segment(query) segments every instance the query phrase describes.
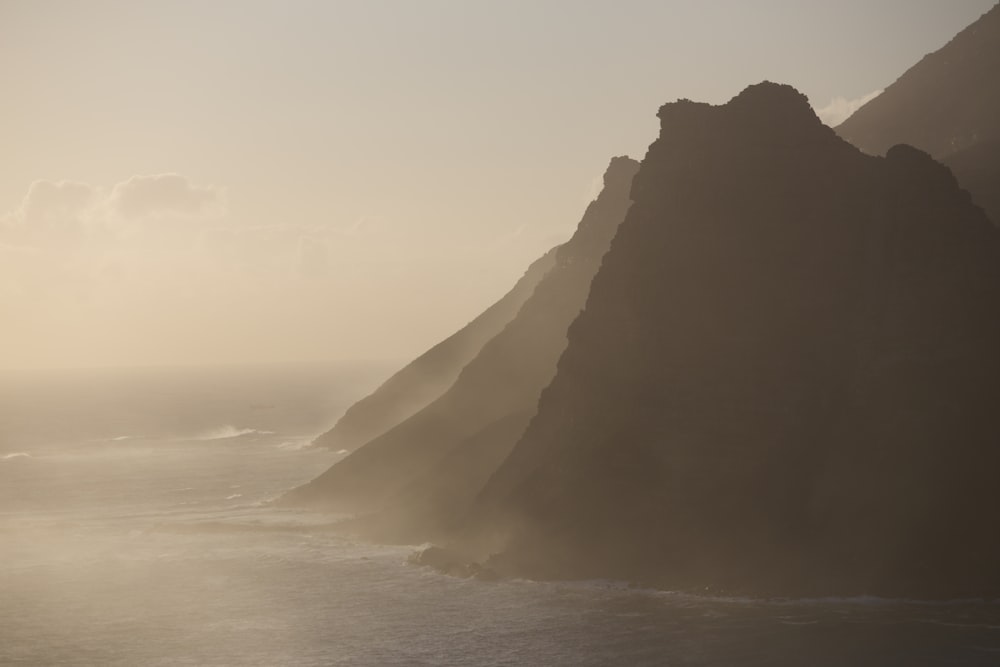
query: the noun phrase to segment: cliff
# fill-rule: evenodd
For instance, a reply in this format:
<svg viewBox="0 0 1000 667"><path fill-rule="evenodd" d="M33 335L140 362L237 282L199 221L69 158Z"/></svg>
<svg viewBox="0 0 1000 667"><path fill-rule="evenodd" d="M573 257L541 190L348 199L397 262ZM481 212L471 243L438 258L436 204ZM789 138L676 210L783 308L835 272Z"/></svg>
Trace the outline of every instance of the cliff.
<svg viewBox="0 0 1000 667"><path fill-rule="evenodd" d="M863 106L837 128L839 135L868 153L882 156L893 144L908 143L939 158L981 142L1000 139L1000 48L1000 3L937 51L926 56L885 89L883 93Z"/></svg>
<svg viewBox="0 0 1000 667"><path fill-rule="evenodd" d="M619 577L674 590L770 595L878 595L939 598L1000 595L1000 536L990 523L1000 507L1000 421L995 415L1000 383L1000 235L947 169L917 149L897 145L883 158L864 155L819 122L803 96L790 87L763 82L719 107L681 101L660 108L661 136L652 144L632 187L633 203L593 282L586 308L569 329L567 349L528 429L478 497L475 520L467 525L500 572L537 577Z"/></svg>
<svg viewBox="0 0 1000 667"><path fill-rule="evenodd" d="M440 396L454 383L462 369L515 315L543 277L554 264L557 250L553 249L534 262L522 277L508 293L461 329L433 347L390 377L372 393L351 406L333 427L315 440L316 445L337 449L353 450L390 429L425 407Z"/></svg>
<svg viewBox="0 0 1000 667"><path fill-rule="evenodd" d="M905 143L926 151L952 169L963 187L972 193L974 201L984 208L995 225L1000 223L1000 138L1000 6L999 4L957 35L941 49L926 56L885 89L883 93L862 107L836 129L841 136L868 153L882 156L894 144Z"/></svg>
<svg viewBox="0 0 1000 667"><path fill-rule="evenodd" d="M407 535L433 533L454 521L510 450L535 410L539 395L555 374L556 364L566 345L566 330L584 305L592 279L617 228L631 203L629 192L638 164L627 158L614 158L605 173L603 190L587 209L573 237L556 250L555 263L509 323L478 352L443 395L383 435L372 440L312 482L289 493L286 502L319 504L345 511L364 513L383 511L377 520L382 535L397 535L404 527Z"/></svg>

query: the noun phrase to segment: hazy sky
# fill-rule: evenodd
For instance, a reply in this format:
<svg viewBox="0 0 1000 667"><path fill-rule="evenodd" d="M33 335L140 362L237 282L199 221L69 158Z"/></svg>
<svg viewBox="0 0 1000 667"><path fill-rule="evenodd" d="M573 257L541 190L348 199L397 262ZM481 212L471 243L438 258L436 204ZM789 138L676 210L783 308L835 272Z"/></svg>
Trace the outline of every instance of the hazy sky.
<svg viewBox="0 0 1000 667"><path fill-rule="evenodd" d="M509 288L531 260L572 232L611 155L642 156L656 134L658 105L682 97L718 104L763 78L796 85L831 122L848 114L852 102L877 92L992 6L994 0L730 1L587 2L583 1L194 2L0 1L0 367L411 357L460 326Z"/></svg>

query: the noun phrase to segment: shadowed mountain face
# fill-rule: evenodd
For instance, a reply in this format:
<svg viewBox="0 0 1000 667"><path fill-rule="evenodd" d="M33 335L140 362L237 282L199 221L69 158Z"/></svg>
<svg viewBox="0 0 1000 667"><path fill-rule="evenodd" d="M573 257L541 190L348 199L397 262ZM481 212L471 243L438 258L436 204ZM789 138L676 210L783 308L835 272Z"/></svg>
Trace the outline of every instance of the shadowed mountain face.
<svg viewBox="0 0 1000 667"><path fill-rule="evenodd" d="M958 179L961 186L971 193L976 204L980 205L995 224L1000 226L1000 139L979 143L951 154L942 159L943 163L949 167Z"/></svg>
<svg viewBox="0 0 1000 667"><path fill-rule="evenodd" d="M868 153L882 156L891 146L901 143L913 145L939 158L981 142L1000 139L1000 7L998 4L939 50L926 56L877 97L863 106L836 129L841 136Z"/></svg>
<svg viewBox="0 0 1000 667"><path fill-rule="evenodd" d="M936 52L928 55L906 72L880 95L862 107L836 129L840 136L872 155L883 155L893 145L904 143L924 150L953 169L963 187L971 192L976 203L984 207L993 221L1000 224L1000 180L991 177L1000 173L1000 26L1000 5L997 5Z"/></svg>
<svg viewBox="0 0 1000 667"><path fill-rule="evenodd" d="M317 438L315 444L335 449L353 450L403 421L438 398L454 383L462 369L515 315L541 279L555 263L556 250L554 248L532 264L524 275L507 294L464 327L435 346L397 372L373 392L350 407L332 429Z"/></svg>
<svg viewBox="0 0 1000 667"><path fill-rule="evenodd" d="M915 148L896 146L883 159L864 155L818 121L804 97L791 88L764 82L719 107L682 101L661 108L662 133L650 149L632 188L633 204L593 282L585 310L569 329L569 345L529 427L479 497L477 533L497 532L507 543L490 561L500 571L538 577L621 577L672 589L778 595L879 595L942 598L1000 594L1000 535L987 523L1000 507L996 470L1000 469L1000 307L1000 235L945 168Z"/></svg>
<svg viewBox="0 0 1000 667"><path fill-rule="evenodd" d="M587 209L573 238L556 250L555 263L507 326L486 344L443 395L389 431L366 444L311 483L290 493L287 501L317 503L348 511L369 512L389 508L380 518L380 525L391 533L394 526L426 531L450 523L457 511L464 509L509 451L535 411L540 393L553 377L558 359L566 345L566 330L584 305L592 278L631 202L629 192L639 164L628 158L614 158L605 174L603 191Z"/></svg>

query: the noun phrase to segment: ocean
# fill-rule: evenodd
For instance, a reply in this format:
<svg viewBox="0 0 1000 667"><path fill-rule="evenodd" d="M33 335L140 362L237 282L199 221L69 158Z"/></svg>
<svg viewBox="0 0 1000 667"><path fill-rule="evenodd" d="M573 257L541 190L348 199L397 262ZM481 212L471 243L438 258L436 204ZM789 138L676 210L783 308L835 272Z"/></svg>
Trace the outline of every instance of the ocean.
<svg viewBox="0 0 1000 667"><path fill-rule="evenodd" d="M344 454L308 446L312 438L391 370L384 365L318 364L276 367L20 372L0 376L0 665L456 665L712 665L880 665L1000 665L1000 604L989 600L930 603L878 599L776 600L720 599L630 588L619 582L478 581L452 578L406 562L416 547L366 545L338 532L334 515L275 508L268 501L321 473Z"/></svg>

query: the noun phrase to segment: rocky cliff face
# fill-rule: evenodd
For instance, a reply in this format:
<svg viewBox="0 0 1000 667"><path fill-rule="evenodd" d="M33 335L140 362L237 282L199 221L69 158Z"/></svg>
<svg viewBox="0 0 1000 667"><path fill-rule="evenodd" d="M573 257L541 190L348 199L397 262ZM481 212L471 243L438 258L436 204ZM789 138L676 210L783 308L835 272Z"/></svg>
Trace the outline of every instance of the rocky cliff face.
<svg viewBox="0 0 1000 667"><path fill-rule="evenodd" d="M920 597L1000 595L1000 534L990 525L1000 506L1000 420L996 413L1000 379L1000 235L945 168L915 148L896 146L883 159L863 154L819 122L804 97L789 87L764 82L719 107L682 101L661 108L662 133L650 149L632 188L633 204L593 282L586 308L569 329L569 345L529 427L479 497L475 532L502 546L490 563L501 571L545 577L617 577L674 589L775 595L882 595Z"/></svg>
<svg viewBox="0 0 1000 667"><path fill-rule="evenodd" d="M314 444L331 448L352 450L389 430L425 407L444 393L455 381L464 366L477 355L485 343L494 337L515 316L541 279L555 263L555 248L532 264L524 275L507 294L464 327L436 345L393 375L371 394L352 405L331 429L317 438Z"/></svg>
<svg viewBox="0 0 1000 667"><path fill-rule="evenodd" d="M288 501L317 503L353 512L385 511L378 520L384 534L398 534L399 527L425 535L451 523L504 458L535 411L540 391L552 380L558 359L566 345L566 330L583 306L593 277L616 229L631 204L629 193L638 164L627 158L614 158L604 177L604 188L596 200L589 205L573 238L556 250L555 263L507 326L487 343L442 396L389 431L365 445L311 483L290 493Z"/></svg>
<svg viewBox="0 0 1000 667"><path fill-rule="evenodd" d="M936 52L926 56L876 98L865 105L836 129L840 135L866 152L881 156L893 145L904 143L924 150L953 169L964 187L972 193L975 201L986 210L994 223L1000 224L1000 180L991 177L1000 172L1000 11L998 4Z"/></svg>

